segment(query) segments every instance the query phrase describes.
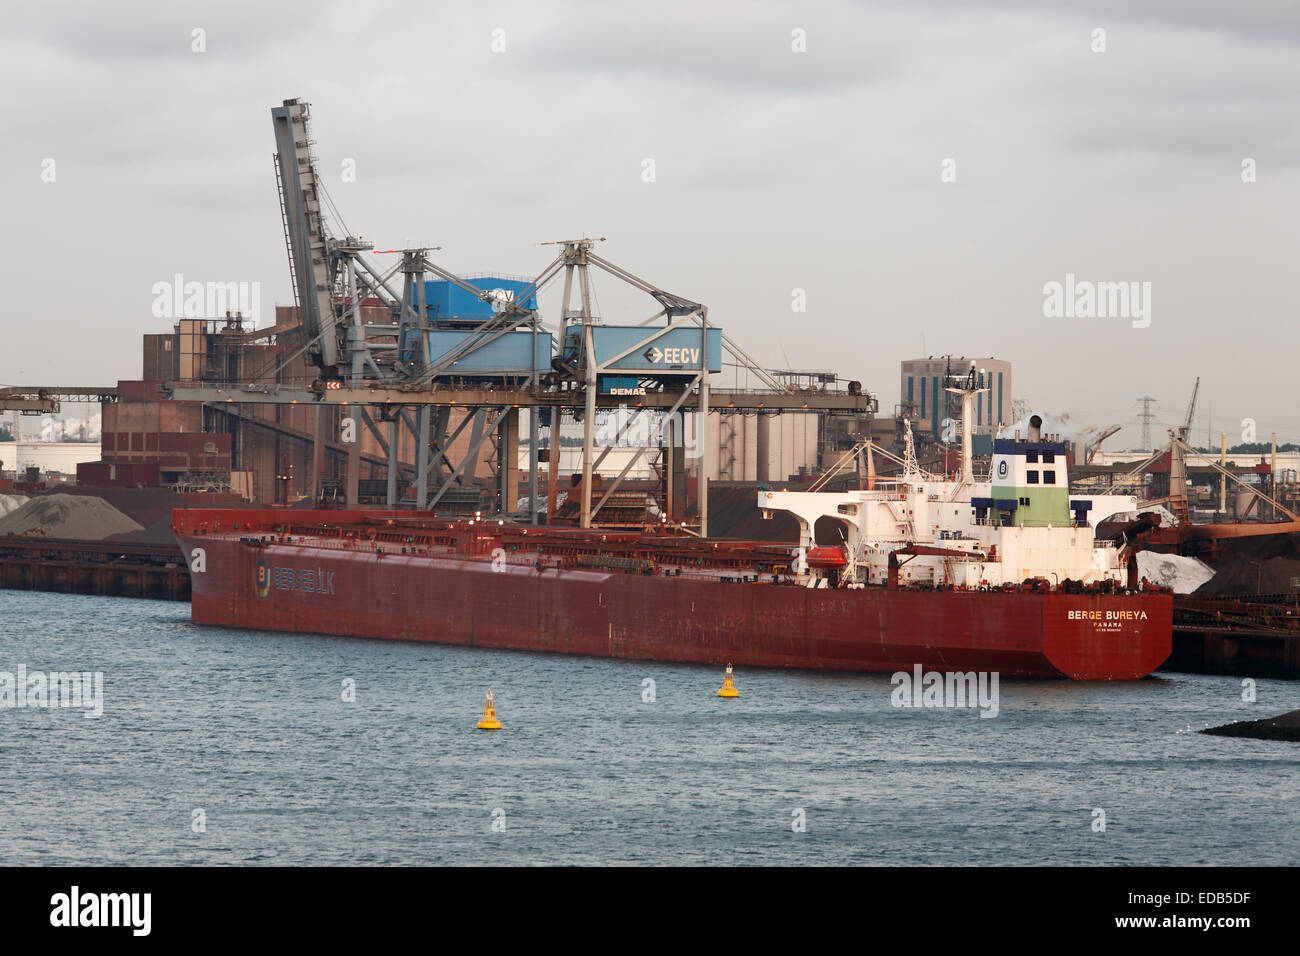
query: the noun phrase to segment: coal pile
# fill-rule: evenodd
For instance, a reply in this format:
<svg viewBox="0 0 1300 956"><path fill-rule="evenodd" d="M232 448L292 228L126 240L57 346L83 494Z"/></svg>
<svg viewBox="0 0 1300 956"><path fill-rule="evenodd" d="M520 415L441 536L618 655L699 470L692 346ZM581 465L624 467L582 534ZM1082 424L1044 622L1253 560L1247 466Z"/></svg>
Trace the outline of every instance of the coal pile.
<svg viewBox="0 0 1300 956"><path fill-rule="evenodd" d="M711 483L709 490L709 533L711 537L750 541L797 542L799 537L798 523L790 514L778 511L769 519L764 519L757 503L758 485L723 485Z"/></svg>
<svg viewBox="0 0 1300 956"><path fill-rule="evenodd" d="M1259 560L1282 558L1300 560L1300 533L1275 533L1230 539L1224 541L1224 556L1229 559L1248 558Z"/></svg>
<svg viewBox="0 0 1300 956"><path fill-rule="evenodd" d="M758 503L759 489L784 490L802 490L788 483L776 483L769 485L745 482L711 482L709 488L709 536L713 537L754 542L797 543L799 539L799 525L797 520L787 512L776 510L770 512L771 518L764 518ZM838 545L844 541L842 525L833 519L827 518L819 522L813 531L817 545Z"/></svg>
<svg viewBox="0 0 1300 956"><path fill-rule="evenodd" d="M1270 740L1300 741L1300 710L1296 710L1277 717L1248 721L1237 722L1200 731L1202 733L1210 735Z"/></svg>
<svg viewBox="0 0 1300 956"><path fill-rule="evenodd" d="M1258 559L1239 554L1224 558L1219 562L1217 573L1207 582L1194 591L1196 597L1234 596L1243 597L1294 593L1293 580L1300 580L1300 559L1281 557Z"/></svg>

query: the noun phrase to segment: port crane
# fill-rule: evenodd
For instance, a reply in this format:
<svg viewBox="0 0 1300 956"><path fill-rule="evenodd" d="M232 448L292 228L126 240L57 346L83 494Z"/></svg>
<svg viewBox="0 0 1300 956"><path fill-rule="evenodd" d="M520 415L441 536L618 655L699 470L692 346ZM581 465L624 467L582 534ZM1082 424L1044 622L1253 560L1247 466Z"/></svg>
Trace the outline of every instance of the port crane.
<svg viewBox="0 0 1300 956"><path fill-rule="evenodd" d="M642 447L598 500L593 500L594 475L609 449L596 456L593 429L596 409L630 405L628 398L601 391L602 379L621 373L642 354L657 364L667 353L680 360L683 350L671 346L685 335L702 346L688 351L689 360L656 365L653 376L642 375L636 407L672 416L680 411L697 410L702 421L698 525L707 534L707 485L717 450L709 439L710 410L772 413L791 408L858 415L873 410L871 397L861 392L816 392L785 387L709 319L707 306L654 285L597 253L598 237L555 240L556 257L521 291L507 298L470 282L434 261L438 246L379 250L346 227L321 179L310 129L310 104L293 98L272 109L280 213L303 344L280 367L304 354L317 371L316 380L301 387L268 382L171 382L163 388L172 398L215 403L309 403L347 406L387 457L387 504L403 503L398 473L413 470L415 508L431 509L461 478L489 441L496 443L500 514L514 512L520 408L530 408L529 493L531 520L538 523L539 419L549 415L551 496L555 495L561 415L582 421L583 430L580 525L589 528L638 459L650 454L683 455L684 447ZM619 339L593 314L592 267L655 299L657 311ZM492 306L490 318L450 329L430 314L425 282L436 278ZM461 370L521 332L550 341L540 361L492 375L463 375ZM720 369L718 352L725 352L761 385L758 390L711 388L709 377ZM554 339L534 305L538 293L559 278L564 283L560 319ZM346 499L356 501L360 442L349 447ZM363 321L362 298L379 302L388 312L387 321ZM324 460L318 411L313 472L318 495ZM398 457L402 428L414 435L414 469ZM459 464L450 460L449 447L468 429L469 446ZM432 335L453 331L450 348L431 348ZM392 265L382 269L380 256L396 256ZM629 418L612 441L623 439ZM335 236L331 219L344 234Z"/></svg>
<svg viewBox="0 0 1300 956"><path fill-rule="evenodd" d="M1091 464L1099 450L1101 445L1105 439L1115 434L1121 430L1122 426L1118 424L1112 424L1103 430L1095 437L1086 443L1085 448L1085 464Z"/></svg>

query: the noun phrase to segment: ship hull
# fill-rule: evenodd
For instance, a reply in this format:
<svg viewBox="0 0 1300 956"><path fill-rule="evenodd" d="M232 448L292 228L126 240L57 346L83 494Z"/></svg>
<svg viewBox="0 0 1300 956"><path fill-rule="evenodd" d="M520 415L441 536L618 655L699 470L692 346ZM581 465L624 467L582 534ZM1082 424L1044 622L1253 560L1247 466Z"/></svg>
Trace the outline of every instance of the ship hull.
<svg viewBox="0 0 1300 956"><path fill-rule="evenodd" d="M180 536L186 554L203 549L202 571L192 567L192 617L196 623L217 626L700 664L879 672L926 669L996 672L1006 676L1110 680L1143 678L1166 660L1171 650L1172 598L1167 594L1122 595L950 590L814 589L747 581L568 568L558 569L468 558L354 552L275 544L251 546L236 539Z"/></svg>

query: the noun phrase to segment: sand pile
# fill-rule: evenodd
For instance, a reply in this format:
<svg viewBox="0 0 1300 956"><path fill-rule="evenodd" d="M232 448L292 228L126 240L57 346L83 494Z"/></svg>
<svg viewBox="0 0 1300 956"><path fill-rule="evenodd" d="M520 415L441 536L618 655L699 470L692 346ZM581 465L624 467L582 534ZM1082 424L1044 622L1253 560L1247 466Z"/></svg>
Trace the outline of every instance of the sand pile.
<svg viewBox="0 0 1300 956"><path fill-rule="evenodd" d="M169 519L174 508L185 506L186 500L180 495L166 488L125 488L83 485L69 489L64 493L100 498L118 511L147 528L163 517Z"/></svg>
<svg viewBox="0 0 1300 956"><path fill-rule="evenodd" d="M1156 584L1171 588L1178 594L1191 594L1215 576L1215 570L1197 558L1146 551L1140 551L1137 556L1139 575Z"/></svg>
<svg viewBox="0 0 1300 956"><path fill-rule="evenodd" d="M0 519L0 535L19 535L29 531L44 531L45 537L85 540L101 540L111 535L127 532L143 530L143 526L98 497L61 494L52 494L35 497Z"/></svg>
<svg viewBox="0 0 1300 956"><path fill-rule="evenodd" d="M16 510L21 507L29 500L27 496L23 495L7 494L0 494L0 516L6 515Z"/></svg>

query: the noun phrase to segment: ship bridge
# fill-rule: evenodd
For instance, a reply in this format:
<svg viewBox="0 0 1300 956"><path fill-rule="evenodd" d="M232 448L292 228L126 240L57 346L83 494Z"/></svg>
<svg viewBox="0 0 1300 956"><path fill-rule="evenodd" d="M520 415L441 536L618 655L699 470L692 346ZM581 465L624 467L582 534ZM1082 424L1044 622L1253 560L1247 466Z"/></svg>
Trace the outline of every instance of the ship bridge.
<svg viewBox="0 0 1300 956"><path fill-rule="evenodd" d="M953 481L924 473L916 466L908 431L904 474L872 488L834 493L761 490L757 502L766 515L779 510L794 516L801 536L794 567L800 583L810 587L858 587L874 584L972 588L995 587L1041 578L1054 586L1073 581L1081 586L1122 583L1128 578L1127 555L1121 556L1111 542L1097 540L1089 520L1092 502L1069 500L1064 444L1038 433L1036 423L1026 439L998 440L992 463L992 476L976 481L967 457L962 478ZM839 545L818 548L814 539L819 521L834 520L841 531ZM1136 498L1121 498L1103 503L1106 514L1136 506ZM979 387L962 389L968 414Z"/></svg>

